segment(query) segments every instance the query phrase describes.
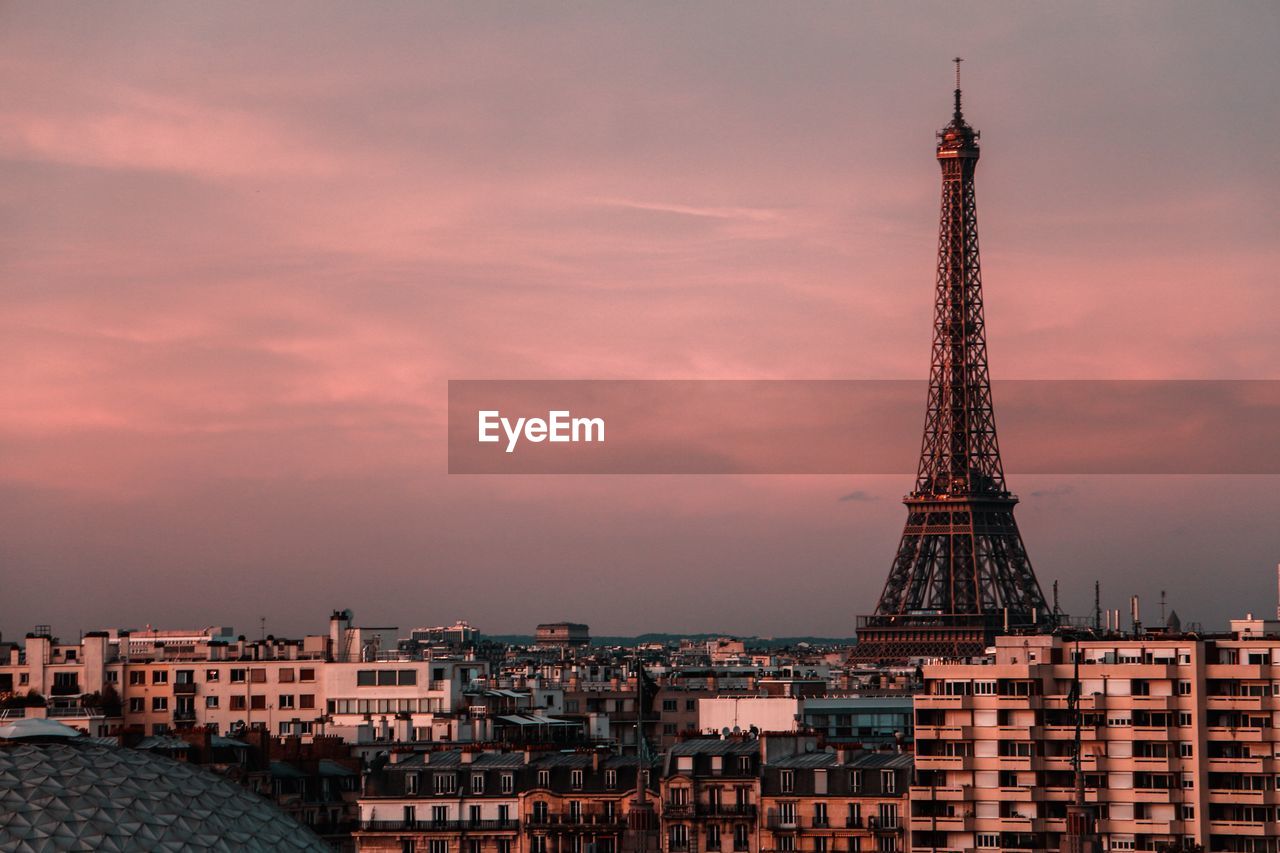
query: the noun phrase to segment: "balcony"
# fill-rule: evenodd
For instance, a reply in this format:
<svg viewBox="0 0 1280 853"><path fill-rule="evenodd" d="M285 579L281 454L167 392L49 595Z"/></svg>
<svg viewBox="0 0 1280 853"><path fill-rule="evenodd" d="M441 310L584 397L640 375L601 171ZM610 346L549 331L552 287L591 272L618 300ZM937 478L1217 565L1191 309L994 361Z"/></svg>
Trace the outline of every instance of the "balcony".
<svg viewBox="0 0 1280 853"><path fill-rule="evenodd" d="M697 815L701 817L755 818L757 808L755 804L723 803L698 803L697 808Z"/></svg>
<svg viewBox="0 0 1280 853"><path fill-rule="evenodd" d="M892 819L887 819L877 816L872 816L867 819L867 827L873 832L879 834L896 834L903 832L903 826L901 820L896 818Z"/></svg>
<svg viewBox="0 0 1280 853"><path fill-rule="evenodd" d="M612 815L601 812L584 812L577 815L569 813L546 815L540 818L533 818L528 821L529 828L556 829L564 831L581 831L620 830L625 826L626 820L622 814L616 812Z"/></svg>
<svg viewBox="0 0 1280 853"><path fill-rule="evenodd" d="M972 831L975 824L975 817L970 806L963 809L951 809L952 813L924 814L914 814L909 817L910 826L913 832L930 831ZM935 804L918 803L913 807L924 810Z"/></svg>
<svg viewBox="0 0 1280 853"><path fill-rule="evenodd" d="M1258 696L1234 695L1208 695L1205 700L1208 711L1229 710L1262 711L1262 697Z"/></svg>
<svg viewBox="0 0 1280 853"><path fill-rule="evenodd" d="M911 799L924 799L942 801L953 801L970 799L972 794L972 787L967 785L936 786L918 785L913 785L911 789Z"/></svg>
<svg viewBox="0 0 1280 853"><path fill-rule="evenodd" d="M1248 742L1261 743L1264 739L1264 731L1263 727L1243 726L1234 727L1222 726L1208 726L1207 731L1208 740L1239 742Z"/></svg>
<svg viewBox="0 0 1280 853"><path fill-rule="evenodd" d="M178 682L173 685L173 693L176 695L194 695L197 691L197 685L193 682Z"/></svg>

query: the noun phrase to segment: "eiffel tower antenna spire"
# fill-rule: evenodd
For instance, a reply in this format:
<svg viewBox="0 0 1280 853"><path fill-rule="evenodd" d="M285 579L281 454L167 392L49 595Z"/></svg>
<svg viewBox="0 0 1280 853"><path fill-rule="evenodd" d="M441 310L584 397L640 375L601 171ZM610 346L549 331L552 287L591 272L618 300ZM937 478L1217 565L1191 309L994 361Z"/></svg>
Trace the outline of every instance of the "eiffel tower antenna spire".
<svg viewBox="0 0 1280 853"><path fill-rule="evenodd" d="M955 104L953 119L958 122L963 121L961 106L961 64L964 60L958 56L953 59L955 66L955 75L956 83L954 92Z"/></svg>
<svg viewBox="0 0 1280 853"><path fill-rule="evenodd" d="M988 363L976 215L975 172L980 153L978 132L965 121L960 110L959 57L953 120L938 133L936 156L943 174L929 390L915 489L903 500L909 512L900 545L874 615L861 620L854 657L864 660L980 655L998 632L1048 628L1054 619L1031 566L1012 513L1018 499L1007 488L997 439Z"/></svg>

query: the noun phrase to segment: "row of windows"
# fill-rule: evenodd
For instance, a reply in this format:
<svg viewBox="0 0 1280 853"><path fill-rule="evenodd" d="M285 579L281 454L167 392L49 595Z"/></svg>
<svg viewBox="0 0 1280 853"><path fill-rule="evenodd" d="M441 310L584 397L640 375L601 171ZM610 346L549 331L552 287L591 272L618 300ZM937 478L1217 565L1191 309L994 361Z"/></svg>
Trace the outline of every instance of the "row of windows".
<svg viewBox="0 0 1280 853"><path fill-rule="evenodd" d="M434 793L453 793L457 787L457 774L450 772L432 773ZM470 775L470 789L472 793L481 794L485 792L485 773L476 771ZM509 794L514 792L515 782L514 773L502 773L499 777L499 793ZM420 773L410 772L405 775L405 789L407 794L417 794L420 789ZM570 773L570 787L574 789L583 789L585 782L585 772L581 769L573 769ZM537 787L547 788L551 787L551 770L540 769L537 774ZM605 773L605 785L609 788L617 788L619 779L617 770L607 769ZM546 807L546 803L541 803L542 807ZM570 808L575 805L571 801Z"/></svg>
<svg viewBox="0 0 1280 853"><path fill-rule="evenodd" d="M316 709L315 694L282 694L276 697L277 701L276 707L280 710L307 709ZM228 709L234 711L247 710L267 710L267 698L264 694L248 697L241 695L228 696ZM151 712L163 712L168 710L169 696L153 696L151 700ZM143 713L146 709L146 697L130 697L128 710L132 713ZM212 710L221 708L221 696L205 696L205 708Z"/></svg>
<svg viewBox="0 0 1280 853"><path fill-rule="evenodd" d="M264 668L245 668L237 667L227 670L228 680L232 683L266 683L268 670ZM314 667L302 668L283 667L276 669L278 683L311 682L316 681L316 671ZM174 670L174 683L181 684L195 683L195 670L191 669ZM154 669L150 671L150 683L154 685L169 684L169 669ZM135 686L147 684L147 670L130 670L129 675L129 684ZM205 683L219 683L222 679L222 670L214 668L205 669L204 677Z"/></svg>
<svg viewBox="0 0 1280 853"><path fill-rule="evenodd" d="M360 714L423 713L437 713L443 711L443 701L439 698L423 698L419 699L328 699L328 711L332 714Z"/></svg>
<svg viewBox="0 0 1280 853"><path fill-rule="evenodd" d="M418 672L414 669L395 670L391 669L357 670L357 686L409 686L416 685Z"/></svg>
<svg viewBox="0 0 1280 853"><path fill-rule="evenodd" d="M897 788L897 772L890 769L880 770L881 782L880 792L889 793L895 793ZM779 788L782 793L791 793L795 791L795 770L780 770L779 777ZM849 772L849 790L856 793L861 791L863 787L863 770L854 770Z"/></svg>

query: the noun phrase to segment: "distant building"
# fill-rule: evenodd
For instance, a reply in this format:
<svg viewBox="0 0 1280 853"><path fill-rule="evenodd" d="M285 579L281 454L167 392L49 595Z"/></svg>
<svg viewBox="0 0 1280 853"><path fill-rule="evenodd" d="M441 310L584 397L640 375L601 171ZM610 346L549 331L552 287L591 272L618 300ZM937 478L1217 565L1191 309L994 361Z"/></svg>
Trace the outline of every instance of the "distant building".
<svg viewBox="0 0 1280 853"><path fill-rule="evenodd" d="M589 626L585 624L565 622L539 624L536 629L535 642L539 647L584 647L590 644Z"/></svg>

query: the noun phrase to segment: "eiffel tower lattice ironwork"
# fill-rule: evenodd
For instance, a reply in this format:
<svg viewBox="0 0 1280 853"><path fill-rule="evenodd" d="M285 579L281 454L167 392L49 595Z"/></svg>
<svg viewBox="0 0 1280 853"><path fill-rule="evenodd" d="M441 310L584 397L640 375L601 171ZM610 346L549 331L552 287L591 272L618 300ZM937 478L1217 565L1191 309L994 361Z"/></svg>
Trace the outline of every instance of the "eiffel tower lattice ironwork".
<svg viewBox="0 0 1280 853"><path fill-rule="evenodd" d="M875 614L860 620L854 658L864 660L981 655L996 633L1013 628L1047 627L1052 617L1027 555L1012 512L1018 498L1007 490L997 439L988 367L977 229L974 175L979 153L979 134L962 117L958 58L953 120L938 134L937 156L942 172L942 195L930 379L924 432L915 488L904 500L909 518Z"/></svg>

